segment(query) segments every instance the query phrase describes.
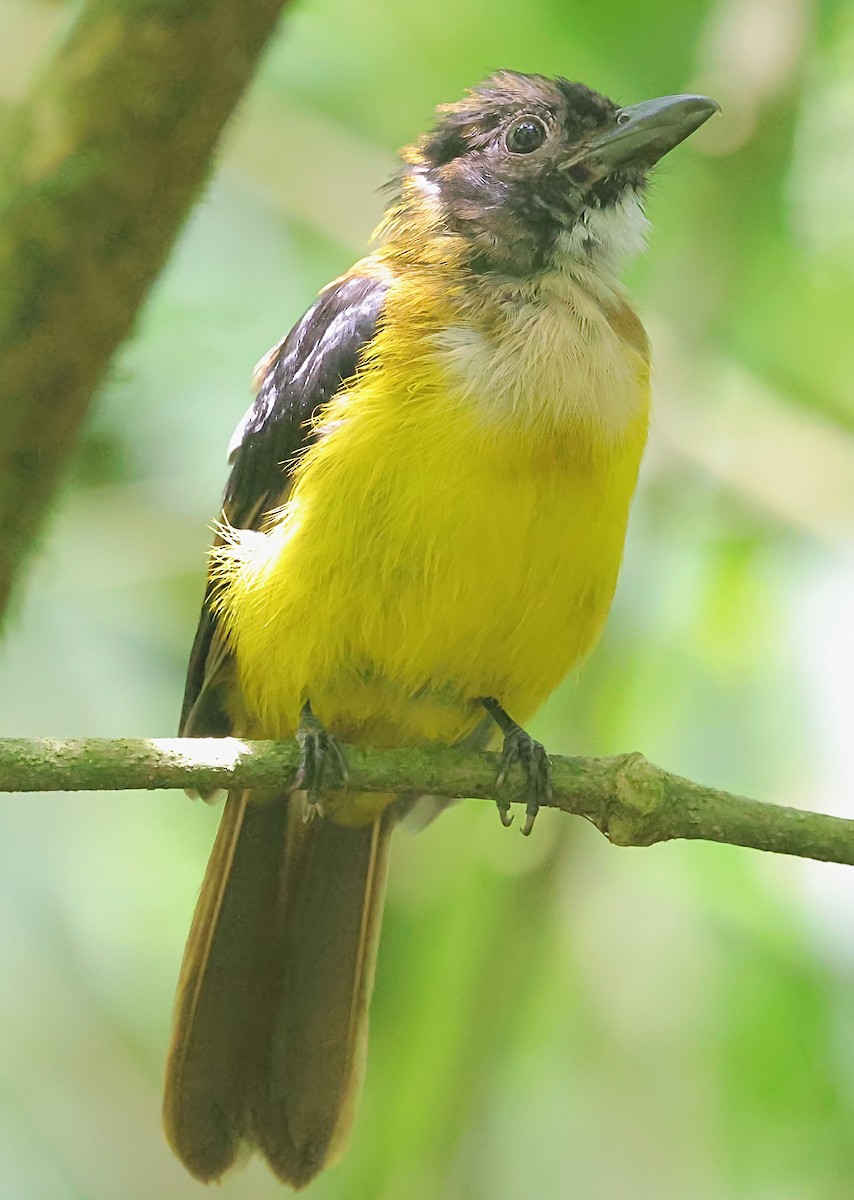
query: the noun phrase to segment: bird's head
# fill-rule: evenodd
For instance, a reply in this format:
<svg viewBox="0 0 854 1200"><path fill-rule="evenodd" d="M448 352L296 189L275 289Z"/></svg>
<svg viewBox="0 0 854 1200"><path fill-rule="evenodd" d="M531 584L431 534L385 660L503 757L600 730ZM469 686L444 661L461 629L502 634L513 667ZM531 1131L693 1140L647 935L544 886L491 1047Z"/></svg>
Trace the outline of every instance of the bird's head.
<svg viewBox="0 0 854 1200"><path fill-rule="evenodd" d="M477 270L517 276L578 264L611 269L642 244L645 224L640 203L650 169L666 153L699 127L719 106L703 96L671 96L624 108L579 83L501 70L459 102L439 108L437 124L413 146L404 150L399 204L392 214L390 229L428 229L431 237L449 234L464 245L469 266Z"/></svg>

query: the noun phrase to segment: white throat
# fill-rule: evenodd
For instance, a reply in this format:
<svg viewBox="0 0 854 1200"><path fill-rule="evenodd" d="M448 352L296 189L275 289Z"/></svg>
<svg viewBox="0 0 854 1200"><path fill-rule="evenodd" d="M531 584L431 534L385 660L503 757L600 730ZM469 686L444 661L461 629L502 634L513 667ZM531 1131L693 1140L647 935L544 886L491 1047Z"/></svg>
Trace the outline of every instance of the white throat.
<svg viewBox="0 0 854 1200"><path fill-rule="evenodd" d="M561 236L551 269L523 281L497 278L494 289L469 311L465 323L444 329L434 342L441 367L455 383L465 403L474 405L487 422L518 422L524 427L560 428L577 422L597 429L602 437L618 440L647 405L645 350L622 339L614 329L614 315L629 308L628 297L617 276L621 265L644 248L648 224L636 195L632 192L610 207L588 209L583 219Z"/></svg>
<svg viewBox="0 0 854 1200"><path fill-rule="evenodd" d="M572 272L577 267L607 277L616 277L625 264L645 249L649 223L642 209L638 195L630 190L616 204L601 208L595 207L586 208L572 228L559 236L555 256L556 269Z"/></svg>

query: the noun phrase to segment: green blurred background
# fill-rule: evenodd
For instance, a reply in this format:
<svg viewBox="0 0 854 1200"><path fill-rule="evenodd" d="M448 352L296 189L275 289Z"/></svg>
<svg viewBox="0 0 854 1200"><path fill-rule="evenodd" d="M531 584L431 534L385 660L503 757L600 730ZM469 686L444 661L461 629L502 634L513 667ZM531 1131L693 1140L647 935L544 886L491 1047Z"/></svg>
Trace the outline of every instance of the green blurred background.
<svg viewBox="0 0 854 1200"><path fill-rule="evenodd" d="M222 148L216 172L100 397L1 649L0 726L4 735L172 735L201 592L208 530L225 477L224 446L247 401L251 366L300 314L320 286L360 255L381 209L377 189L394 168L394 148L421 132L434 108L497 67L568 74L627 103L674 91L706 91L724 112L660 167L650 196L651 248L630 279L654 342L657 407L617 601L603 642L581 674L555 694L534 727L554 751L603 754L640 749L656 762L706 783L777 801L851 814L854 651L854 11L850 4L800 0L600 0L599 4L546 0L305 0L293 8ZM849 1200L854 1194L854 880L851 870L699 843L617 850L584 824L545 812L530 842L501 829L491 805L462 804L416 839L398 835L377 981L368 1084L349 1156L312 1187L319 1200ZM0 1197L12 1200L176 1200L203 1194L170 1156L159 1129L160 1084L179 958L218 814L175 793L7 797L0 803ZM76 6L5 0L0 8L0 106L20 96ZM222 1184L222 1200L266 1200L283 1192L257 1161Z"/></svg>

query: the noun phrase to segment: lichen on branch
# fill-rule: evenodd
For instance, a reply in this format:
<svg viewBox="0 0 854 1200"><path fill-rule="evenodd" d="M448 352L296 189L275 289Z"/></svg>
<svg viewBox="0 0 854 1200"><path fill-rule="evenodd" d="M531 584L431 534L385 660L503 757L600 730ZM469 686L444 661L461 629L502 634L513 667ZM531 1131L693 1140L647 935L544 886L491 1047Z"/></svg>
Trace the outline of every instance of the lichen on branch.
<svg viewBox="0 0 854 1200"><path fill-rule="evenodd" d="M597 759L553 756L554 808L588 819L616 846L645 846L676 839L705 840L854 865L854 820L766 803L709 788L663 770L635 753ZM0 792L156 789L277 788L286 791L297 769L299 752L296 742L173 738L169 739L0 739ZM440 748L381 750L347 746L350 788L359 792L420 793L449 798L494 798L499 755ZM522 778L510 779L503 793L512 803L525 803Z"/></svg>

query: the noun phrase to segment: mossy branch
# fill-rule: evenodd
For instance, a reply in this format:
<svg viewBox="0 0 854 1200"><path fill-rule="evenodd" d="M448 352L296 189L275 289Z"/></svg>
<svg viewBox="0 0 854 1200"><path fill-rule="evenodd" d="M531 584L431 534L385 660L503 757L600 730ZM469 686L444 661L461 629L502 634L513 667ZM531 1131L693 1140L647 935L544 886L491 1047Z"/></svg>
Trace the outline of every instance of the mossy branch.
<svg viewBox="0 0 854 1200"><path fill-rule="evenodd" d="M723 842L762 850L854 865L854 820L765 803L709 788L658 768L636 753L600 759L553 757L554 808L589 819L614 845L643 846L679 838ZM196 788L286 788L296 769L299 750L294 742L175 738L171 739L0 740L0 792ZM366 792L422 793L451 798L493 798L498 755L435 748L387 750L347 747L351 790ZM514 777L503 791L510 801L524 803L521 780Z"/></svg>
<svg viewBox="0 0 854 1200"><path fill-rule="evenodd" d="M34 540L92 396L114 352L125 337L206 176L219 135L249 80L287 0L89 0L27 99L4 123L4 141L0 151L0 608L3 612L20 563Z"/></svg>

